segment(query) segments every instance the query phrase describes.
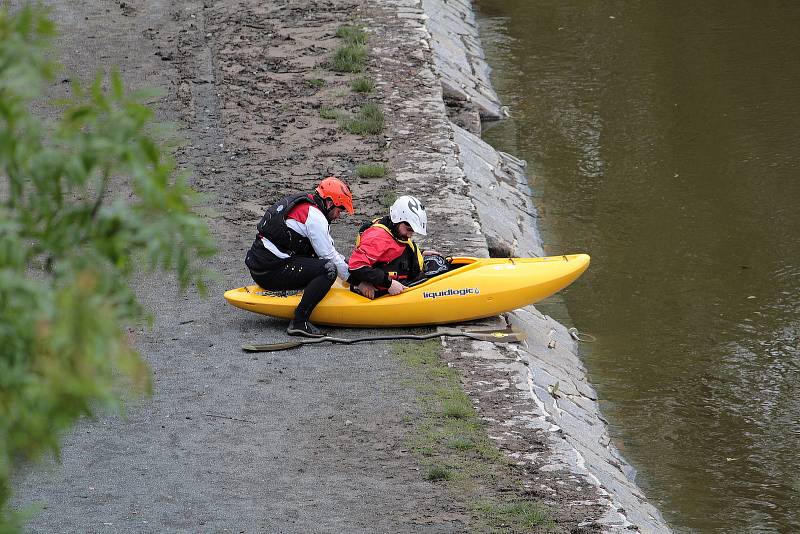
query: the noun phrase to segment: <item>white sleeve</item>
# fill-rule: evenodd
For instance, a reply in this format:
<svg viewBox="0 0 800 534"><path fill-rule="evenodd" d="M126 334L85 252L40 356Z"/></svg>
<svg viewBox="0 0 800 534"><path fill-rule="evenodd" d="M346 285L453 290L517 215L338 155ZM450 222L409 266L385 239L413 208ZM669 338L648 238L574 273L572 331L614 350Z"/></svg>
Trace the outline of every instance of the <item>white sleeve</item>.
<svg viewBox="0 0 800 534"><path fill-rule="evenodd" d="M309 208L307 219L305 224L307 235L317 256L322 259L327 259L333 261L336 266L338 276L344 280L347 280L349 276L349 270L344 257L336 250L331 236L329 230L329 224L323 213L314 207Z"/></svg>

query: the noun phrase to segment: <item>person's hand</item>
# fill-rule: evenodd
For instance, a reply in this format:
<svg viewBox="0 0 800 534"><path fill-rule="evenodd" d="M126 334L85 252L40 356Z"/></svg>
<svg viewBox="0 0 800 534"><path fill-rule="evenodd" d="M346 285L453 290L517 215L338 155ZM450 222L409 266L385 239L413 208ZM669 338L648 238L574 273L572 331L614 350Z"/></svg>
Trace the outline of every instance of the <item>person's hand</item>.
<svg viewBox="0 0 800 534"><path fill-rule="evenodd" d="M372 284L365 281L360 282L355 288L358 293L365 297L370 299L374 299L375 295L376 287Z"/></svg>
<svg viewBox="0 0 800 534"><path fill-rule="evenodd" d="M400 282L396 280L392 280L389 288L388 289L388 293L391 295L397 295L403 292L406 288Z"/></svg>
<svg viewBox="0 0 800 534"><path fill-rule="evenodd" d="M436 255L443 256L438 251L434 250L426 250L422 252L423 257L424 256Z"/></svg>

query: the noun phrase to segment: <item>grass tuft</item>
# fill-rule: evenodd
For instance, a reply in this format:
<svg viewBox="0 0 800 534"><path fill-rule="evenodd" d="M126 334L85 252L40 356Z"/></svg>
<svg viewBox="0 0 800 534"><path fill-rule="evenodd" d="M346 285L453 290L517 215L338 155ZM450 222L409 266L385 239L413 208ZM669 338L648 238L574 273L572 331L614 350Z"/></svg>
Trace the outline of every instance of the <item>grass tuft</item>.
<svg viewBox="0 0 800 534"><path fill-rule="evenodd" d="M551 525L552 521L549 517L546 508L537 503L529 501L520 501L511 503L498 503L482 502L476 506L476 511L485 517L491 519L496 523L504 523L518 525L527 528L531 528L544 525Z"/></svg>
<svg viewBox="0 0 800 534"><path fill-rule="evenodd" d="M384 193L380 196L379 201L382 206L387 209L394 203L397 198L397 194L393 192L387 192L389 193Z"/></svg>
<svg viewBox="0 0 800 534"><path fill-rule="evenodd" d="M386 175L387 170L385 166L381 164L359 164L356 168L356 173L358 177L365 178L378 178L382 177Z"/></svg>
<svg viewBox="0 0 800 534"><path fill-rule="evenodd" d="M463 437L458 437L450 440L447 444L448 448L462 451L474 449L475 445L471 439Z"/></svg>
<svg viewBox="0 0 800 534"><path fill-rule="evenodd" d="M357 115L353 117L345 118L341 121L344 129L351 133L361 135L370 134L374 135L380 133L384 127L384 115L377 105L371 103L363 106Z"/></svg>
<svg viewBox="0 0 800 534"><path fill-rule="evenodd" d="M332 108L326 107L320 107L320 117L324 119L339 119L342 115L340 111Z"/></svg>
<svg viewBox="0 0 800 534"><path fill-rule="evenodd" d="M474 416L474 411L471 404L467 398L454 399L448 400L443 403L443 414L447 417L455 419L468 419Z"/></svg>
<svg viewBox="0 0 800 534"><path fill-rule="evenodd" d="M367 55L367 50L364 45L356 44L351 44L338 49L336 51L333 59L332 70L339 72L359 73L363 71Z"/></svg>
<svg viewBox="0 0 800 534"><path fill-rule="evenodd" d="M418 449L418 451L421 455L429 457L435 456L436 452L432 447L427 447L423 446Z"/></svg>
<svg viewBox="0 0 800 534"><path fill-rule="evenodd" d="M425 479L434 482L444 480L449 480L453 478L453 473L448 469L443 467L435 466L430 468L429 468L425 475Z"/></svg>
<svg viewBox="0 0 800 534"><path fill-rule="evenodd" d="M352 91L363 93L371 93L375 87L375 83L371 79L365 78L358 78L351 83Z"/></svg>
<svg viewBox="0 0 800 534"><path fill-rule="evenodd" d="M336 36L343 39L350 45L365 45L367 41L367 35L361 27L357 26L350 26L344 25L337 28Z"/></svg>

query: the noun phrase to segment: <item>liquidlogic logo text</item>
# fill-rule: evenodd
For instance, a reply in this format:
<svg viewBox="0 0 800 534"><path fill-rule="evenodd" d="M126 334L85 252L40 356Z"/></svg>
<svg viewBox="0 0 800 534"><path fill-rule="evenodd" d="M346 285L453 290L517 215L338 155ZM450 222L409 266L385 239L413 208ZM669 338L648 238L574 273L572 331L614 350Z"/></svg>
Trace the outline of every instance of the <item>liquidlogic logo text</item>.
<svg viewBox="0 0 800 534"><path fill-rule="evenodd" d="M466 288L452 289L452 288L435 292L427 292L423 291L423 299L435 299L440 297L455 296L475 295L480 294L480 289L476 287L474 288Z"/></svg>

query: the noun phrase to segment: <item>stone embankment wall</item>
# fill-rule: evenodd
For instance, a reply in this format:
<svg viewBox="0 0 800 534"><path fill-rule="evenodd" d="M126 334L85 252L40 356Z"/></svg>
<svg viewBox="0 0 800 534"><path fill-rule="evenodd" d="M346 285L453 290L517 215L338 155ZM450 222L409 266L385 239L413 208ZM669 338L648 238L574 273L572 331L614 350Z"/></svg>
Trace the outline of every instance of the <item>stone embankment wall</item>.
<svg viewBox="0 0 800 534"><path fill-rule="evenodd" d="M382 0L374 22L395 21L391 27L379 25L373 51L383 67L376 75L388 96L383 103L389 118L389 161L396 174L398 190L412 192L428 200L431 241L444 252L468 252L480 256L542 256L542 246L526 174L526 162L496 150L480 139L480 119L502 119L506 113L489 82L489 69L485 61L469 0ZM592 519L585 526L611 532L670 532L667 524L628 475L633 471L612 445L593 390L578 355L578 346L564 326L531 307L509 314L503 319L530 334L524 347L492 345L484 342L446 343L445 357L468 378L464 385L499 446L525 469L528 492L545 502L573 508ZM410 81L395 84L396 78L381 73L406 69Z"/></svg>

